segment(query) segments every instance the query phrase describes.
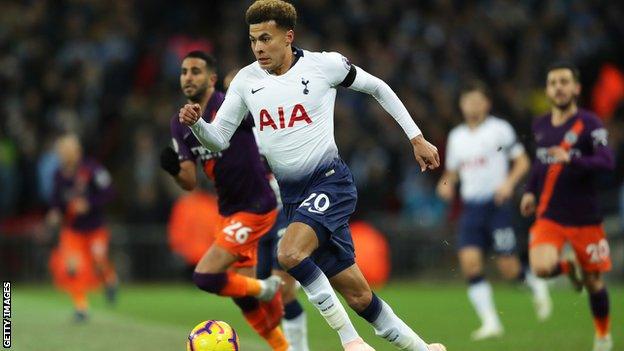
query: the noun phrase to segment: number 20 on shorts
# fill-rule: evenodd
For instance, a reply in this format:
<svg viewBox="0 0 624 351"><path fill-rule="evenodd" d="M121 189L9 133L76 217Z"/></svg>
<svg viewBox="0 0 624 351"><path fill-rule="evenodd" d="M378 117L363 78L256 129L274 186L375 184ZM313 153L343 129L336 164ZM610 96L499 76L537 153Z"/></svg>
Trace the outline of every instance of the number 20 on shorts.
<svg viewBox="0 0 624 351"><path fill-rule="evenodd" d="M318 194L313 192L307 199L303 201L299 207L307 207L309 212L313 213L322 214L330 207L330 201L327 195L322 193Z"/></svg>

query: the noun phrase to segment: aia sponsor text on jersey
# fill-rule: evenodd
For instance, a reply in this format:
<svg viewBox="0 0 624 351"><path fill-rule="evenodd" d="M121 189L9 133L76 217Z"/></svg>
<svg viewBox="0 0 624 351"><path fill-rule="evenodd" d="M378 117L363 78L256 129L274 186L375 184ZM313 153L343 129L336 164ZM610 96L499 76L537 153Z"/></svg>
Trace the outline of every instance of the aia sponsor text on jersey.
<svg viewBox="0 0 624 351"><path fill-rule="evenodd" d="M277 110L277 121L274 117L275 113L272 115L266 108L259 111L259 130L262 131L266 128L270 127L275 130L294 127L297 122L304 122L307 124L312 124L312 121L302 104L295 104L287 121L286 119L284 107L280 106Z"/></svg>

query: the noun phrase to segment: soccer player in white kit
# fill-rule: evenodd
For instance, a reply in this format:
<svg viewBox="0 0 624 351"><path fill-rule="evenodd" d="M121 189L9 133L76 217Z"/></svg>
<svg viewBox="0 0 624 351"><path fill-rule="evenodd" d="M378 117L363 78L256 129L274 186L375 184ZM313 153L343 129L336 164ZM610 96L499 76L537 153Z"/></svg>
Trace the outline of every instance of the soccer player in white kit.
<svg viewBox="0 0 624 351"><path fill-rule="evenodd" d="M460 106L465 122L453 129L448 137L446 153L445 172L438 184L437 191L441 198L449 201L454 198L456 183L460 182L461 199L463 203L463 210L458 229L458 255L461 268L468 283L468 296L482 323L481 327L472 333L472 340L479 340L502 335L503 328L494 304L491 286L485 279L483 271L483 255L490 247L497 256L497 266L505 279L522 281L527 283L531 289L538 319L544 320L550 316L552 308L547 286L543 280L537 278L528 270L523 268L516 254L516 239L512 223L512 208L510 203L516 186L529 169L529 160L511 125L507 121L490 115L490 103L489 92L485 84L479 81L472 81L460 90Z"/></svg>
<svg viewBox="0 0 624 351"><path fill-rule="evenodd" d="M401 101L385 82L354 66L340 54L310 52L293 47L296 10L292 5L281 0L260 0L252 4L246 12L250 43L257 61L240 70L231 83L224 101L212 123L200 119L201 109L197 104L187 104L179 112L180 121L189 126L203 145L214 152L228 148L230 138L248 111L252 114L258 131L258 141L279 183L284 209L290 223L278 249L278 261L302 286L310 301L338 334L345 351L368 351L373 349L360 338L332 287L336 288L355 311L372 324L377 334L401 350L446 350L442 344L427 344L393 312L389 306L373 293L356 264L348 220L355 208L357 194L351 173L339 156L334 139L333 113L337 86L343 86L372 95L403 129L412 144L414 154L423 171L440 166L437 148L426 141Z"/></svg>

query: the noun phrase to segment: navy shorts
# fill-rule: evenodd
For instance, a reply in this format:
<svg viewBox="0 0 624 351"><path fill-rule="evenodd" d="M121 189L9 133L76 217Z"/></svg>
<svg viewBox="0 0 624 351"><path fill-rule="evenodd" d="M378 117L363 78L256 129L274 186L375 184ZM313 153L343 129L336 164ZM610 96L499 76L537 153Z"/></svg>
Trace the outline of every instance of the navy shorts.
<svg viewBox="0 0 624 351"><path fill-rule="evenodd" d="M340 159L336 159L322 172L318 172L319 176L312 180L306 190L304 200L297 203L284 204L284 210L289 223L296 222L302 222L312 227L318 237L319 243L318 249L314 251L311 257L328 278L341 272L355 263L355 256L354 247L348 223L350 217L355 210L357 199L357 191L352 174L344 162Z"/></svg>
<svg viewBox="0 0 624 351"><path fill-rule="evenodd" d="M288 223L286 216L283 210L281 210L272 229L260 239L258 249L258 260L256 268L256 275L258 279L265 279L269 277L273 269L277 269L282 270L282 269L277 260L277 248L279 241L285 233Z"/></svg>
<svg viewBox="0 0 624 351"><path fill-rule="evenodd" d="M482 203L465 203L459 223L458 236L458 250L468 246L475 246L480 248L485 251L491 248L495 253L503 255L513 254L516 249L516 238L512 223L512 209L509 203L498 206L492 201Z"/></svg>

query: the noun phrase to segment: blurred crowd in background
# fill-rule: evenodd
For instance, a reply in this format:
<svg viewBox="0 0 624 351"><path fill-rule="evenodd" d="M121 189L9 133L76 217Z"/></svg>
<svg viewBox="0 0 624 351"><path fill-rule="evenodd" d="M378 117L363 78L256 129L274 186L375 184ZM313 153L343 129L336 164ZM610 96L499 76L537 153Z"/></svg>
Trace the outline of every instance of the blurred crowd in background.
<svg viewBox="0 0 624 351"><path fill-rule="evenodd" d="M74 131L82 138L87 154L101 161L112 172L117 196L110 213L116 221L131 223L165 223L173 201L180 194L170 177L158 167L158 154L170 142L169 121L184 102L179 86L180 59L188 52L199 48L217 57L220 78L230 70L253 62L243 15L250 1L178 1L84 0L50 1L0 1L0 221L44 214L51 194L52 174L58 162L53 152L53 141L61 132ZM462 121L457 106L458 89L467 79L478 78L488 82L493 93L493 113L509 120L530 149L530 121L549 109L543 93L545 66L555 59L568 59L580 66L584 90L580 105L597 110L609 128L611 146L618 151L618 171L605 177L605 207L613 214L624 204L624 190L619 198L613 189L621 187L624 170L624 74L624 6L617 1L529 0L420 1L402 0L306 0L294 1L299 13L295 44L307 50L338 51L363 68L387 82L395 90L430 141L444 151L448 130ZM404 134L372 97L342 89L336 102L336 136L342 156L352 168L359 190L358 216L372 216L382 212L419 226L434 227L444 222L452 208L437 198L433 187L441 172L420 173Z"/></svg>

